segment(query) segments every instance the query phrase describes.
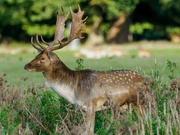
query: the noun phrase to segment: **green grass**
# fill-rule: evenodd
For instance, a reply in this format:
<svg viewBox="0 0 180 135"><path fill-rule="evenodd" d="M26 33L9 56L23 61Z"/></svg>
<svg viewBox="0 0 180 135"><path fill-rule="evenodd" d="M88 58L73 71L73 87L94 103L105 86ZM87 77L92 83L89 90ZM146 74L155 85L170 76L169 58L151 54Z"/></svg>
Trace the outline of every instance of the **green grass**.
<svg viewBox="0 0 180 135"><path fill-rule="evenodd" d="M167 60L169 60L177 64L177 69L175 70L175 76L179 76L180 75L180 71L178 70L177 70L180 66L180 59L179 61L180 55L180 46L176 45L167 44L167 42L163 47L163 45L156 43L158 44L151 46L153 47L149 47L149 49L152 53L152 57L146 58L144 58L136 57L137 49L138 46L133 44L120 46L120 48L129 52L128 54L120 58L116 57L109 59L110 58L96 59L84 59L84 68L87 69L100 70L121 69L128 69L138 71L140 69L148 75L149 75L153 72L151 71L158 69L163 76L164 76L165 80L167 80L167 75L169 74L169 70L166 66L167 64ZM13 55L5 54L0 54L0 74L7 74L7 78L9 82L14 84L18 83L21 79L23 77L28 78L28 81L23 83L26 86L31 83L40 84L44 82L44 80L42 74L40 73L31 72L31 73L24 70L24 65L30 61L37 55L36 51L32 49L30 45L18 46L15 43L14 48L31 50L25 53L21 52ZM56 52L60 58L69 68L74 69L75 69L76 65L76 59L78 59L73 56L74 51L66 50L67 49L63 49L61 50ZM156 64L155 66L155 62L156 60Z"/></svg>

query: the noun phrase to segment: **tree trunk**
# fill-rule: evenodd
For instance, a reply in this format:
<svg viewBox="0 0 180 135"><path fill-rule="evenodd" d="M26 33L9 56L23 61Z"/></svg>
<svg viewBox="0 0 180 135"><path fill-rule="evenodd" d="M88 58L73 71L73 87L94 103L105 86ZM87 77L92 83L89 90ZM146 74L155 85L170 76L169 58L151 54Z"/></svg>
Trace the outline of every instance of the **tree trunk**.
<svg viewBox="0 0 180 135"><path fill-rule="evenodd" d="M100 29L100 26L102 19L100 16L96 16L94 20L94 23L91 27L88 38L86 42L87 45L91 46L95 46L103 43L104 42L104 38L102 33Z"/></svg>
<svg viewBox="0 0 180 135"><path fill-rule="evenodd" d="M131 16L130 15L126 16L125 14L120 14L119 18L115 21L110 29L106 39L108 43L115 43L119 44L120 43L124 43L129 41L128 37L129 35L129 29L131 18Z"/></svg>

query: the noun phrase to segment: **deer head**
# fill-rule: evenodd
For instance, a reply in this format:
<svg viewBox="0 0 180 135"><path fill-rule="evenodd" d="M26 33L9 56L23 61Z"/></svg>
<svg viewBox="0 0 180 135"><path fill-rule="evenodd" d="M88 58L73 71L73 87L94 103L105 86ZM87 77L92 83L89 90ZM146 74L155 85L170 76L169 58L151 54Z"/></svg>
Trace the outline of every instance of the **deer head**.
<svg viewBox="0 0 180 135"><path fill-rule="evenodd" d="M59 49L60 49L67 45L72 41L77 38L81 39L81 33L83 25L84 25L87 18L87 16L83 21L82 19L84 12L84 10L83 12L78 4L78 12L76 13L73 12L71 8L70 9L70 10L66 16L64 16L64 11L62 7L62 14L57 13L56 28L55 32L54 39L51 43L45 42L42 36L41 37L42 42L46 45L48 46L46 47L45 47L40 43L38 35L36 35L36 39L37 45L35 45L33 36L32 38L31 36L31 42L32 46L40 52L36 57L36 58L29 63L24 66L25 70L32 71L41 72L45 72L46 70L50 70L52 66L61 62L55 53L52 52ZM70 14L71 12L72 20L72 24L71 31L69 37L66 41L63 42L64 36L65 23L68 18Z"/></svg>

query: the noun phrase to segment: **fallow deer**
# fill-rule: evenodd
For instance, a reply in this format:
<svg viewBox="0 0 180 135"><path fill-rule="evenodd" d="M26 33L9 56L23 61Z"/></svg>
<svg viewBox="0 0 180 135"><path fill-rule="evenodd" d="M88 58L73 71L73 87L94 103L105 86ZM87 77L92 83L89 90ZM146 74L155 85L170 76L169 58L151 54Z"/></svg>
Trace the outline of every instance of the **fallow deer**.
<svg viewBox="0 0 180 135"><path fill-rule="evenodd" d="M84 13L79 6L77 13L74 13L71 8L67 15L64 17L64 12L62 7L62 14L57 14L56 29L54 39L53 41L49 43L45 42L41 35L42 42L48 47L43 46L40 42L36 34L36 39L37 45L36 45L32 36L31 41L32 46L40 52L31 62L25 65L25 70L29 71L42 72L46 79L46 83L58 94L68 100L70 103L75 104L85 110L86 114L86 130L84 134L93 135L94 133L94 129L95 111L97 111L110 108L110 107L121 106L125 104L142 105L143 100L138 95L150 87L147 78L142 76L138 73L133 71L127 70L98 71L92 70L81 70L77 71L69 69L59 58L53 51L63 48L67 45L72 41L77 38L81 39L81 31L87 17L83 20L82 18ZM67 19L70 13L72 17L72 23L71 32L68 39L65 41L61 41L65 38L63 33L65 28L64 26Z"/></svg>
<svg viewBox="0 0 180 135"><path fill-rule="evenodd" d="M138 56L141 57L151 57L152 54L151 53L148 49L146 49L139 47L138 50Z"/></svg>

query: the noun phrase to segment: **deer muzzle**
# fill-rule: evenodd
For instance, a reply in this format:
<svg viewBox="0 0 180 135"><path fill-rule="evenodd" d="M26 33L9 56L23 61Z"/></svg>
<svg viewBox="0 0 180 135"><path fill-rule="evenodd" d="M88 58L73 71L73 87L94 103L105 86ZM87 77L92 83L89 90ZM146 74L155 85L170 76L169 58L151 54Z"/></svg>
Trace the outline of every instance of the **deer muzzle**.
<svg viewBox="0 0 180 135"><path fill-rule="evenodd" d="M24 68L25 70L30 71L34 71L34 69L31 63L29 63L25 65Z"/></svg>

